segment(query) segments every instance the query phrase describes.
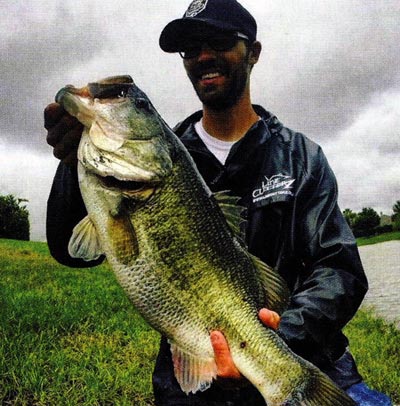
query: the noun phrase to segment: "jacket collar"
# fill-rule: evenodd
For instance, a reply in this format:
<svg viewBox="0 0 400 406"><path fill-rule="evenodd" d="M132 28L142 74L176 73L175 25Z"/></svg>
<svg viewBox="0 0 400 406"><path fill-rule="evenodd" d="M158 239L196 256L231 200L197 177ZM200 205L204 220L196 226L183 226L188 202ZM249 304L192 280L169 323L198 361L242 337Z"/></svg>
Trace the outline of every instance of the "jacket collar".
<svg viewBox="0 0 400 406"><path fill-rule="evenodd" d="M237 150L251 150L268 141L272 135L278 132L282 127L282 125L277 118L262 107L258 105L253 105L253 107L261 119L251 127L244 137L234 144L228 158L227 163L230 159L230 156L234 155ZM202 118L203 112L201 111L197 111L181 122L174 128L174 131L184 144L189 151L195 151L198 153L210 154L207 148L197 134L194 128L194 124Z"/></svg>
<svg viewBox="0 0 400 406"><path fill-rule="evenodd" d="M272 134L273 133L277 132L282 128L282 124L279 121L276 116L266 110L262 107L258 105L253 105L253 107L256 112L267 125ZM203 114L202 109L194 113L188 117L184 120L180 122L174 127L174 131L178 137L181 137L186 131L189 127L197 122L202 118Z"/></svg>

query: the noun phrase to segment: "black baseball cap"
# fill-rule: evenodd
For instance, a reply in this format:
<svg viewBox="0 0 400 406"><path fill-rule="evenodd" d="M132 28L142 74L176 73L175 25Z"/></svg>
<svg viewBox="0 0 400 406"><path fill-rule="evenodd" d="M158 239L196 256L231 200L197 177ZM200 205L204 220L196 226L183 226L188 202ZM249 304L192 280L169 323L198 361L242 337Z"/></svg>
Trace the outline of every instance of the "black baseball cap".
<svg viewBox="0 0 400 406"><path fill-rule="evenodd" d="M162 50L166 52L180 52L189 38L195 36L205 36L214 32L239 32L247 36L250 42L256 41L257 25L255 20L249 12L239 3L235 0L194 0L189 6L182 18L171 21L163 30L160 36L159 43Z"/></svg>

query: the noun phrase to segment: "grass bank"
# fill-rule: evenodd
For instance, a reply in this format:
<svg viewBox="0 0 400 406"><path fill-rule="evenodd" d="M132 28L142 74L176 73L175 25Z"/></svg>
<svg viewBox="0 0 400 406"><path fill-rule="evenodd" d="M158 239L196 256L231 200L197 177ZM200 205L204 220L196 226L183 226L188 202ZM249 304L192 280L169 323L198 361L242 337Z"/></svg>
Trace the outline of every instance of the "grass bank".
<svg viewBox="0 0 400 406"><path fill-rule="evenodd" d="M400 240L400 231L393 231L395 232L391 232L378 235L377 236L365 237L358 238L357 241L358 246L368 245L373 244L389 241L396 240Z"/></svg>
<svg viewBox="0 0 400 406"><path fill-rule="evenodd" d="M123 406L152 406L151 376L158 345L159 335L148 327L129 302L106 265L90 269L72 269L59 265L49 255L46 244L0 239L0 405L81 406L110 405ZM351 341L351 348L359 362L361 371L370 385L391 395L396 404L400 402L398 391L400 380L398 368L400 337L398 330L370 316L367 311L361 311L345 330Z"/></svg>
<svg viewBox="0 0 400 406"><path fill-rule="evenodd" d="M106 265L90 269L72 269L59 265L49 256L46 244L0 240L0 405L62 405L66 406L121 405L151 405L151 374L158 343L158 334L151 330L136 312L128 301Z"/></svg>
<svg viewBox="0 0 400 406"><path fill-rule="evenodd" d="M393 404L400 404L400 371L399 367L400 353L400 331L392 324L386 323L381 319L374 316L373 311L367 308L361 308L353 319L346 327L344 331L350 342L350 349L357 362L358 369L363 378L370 386L387 394L391 397Z"/></svg>

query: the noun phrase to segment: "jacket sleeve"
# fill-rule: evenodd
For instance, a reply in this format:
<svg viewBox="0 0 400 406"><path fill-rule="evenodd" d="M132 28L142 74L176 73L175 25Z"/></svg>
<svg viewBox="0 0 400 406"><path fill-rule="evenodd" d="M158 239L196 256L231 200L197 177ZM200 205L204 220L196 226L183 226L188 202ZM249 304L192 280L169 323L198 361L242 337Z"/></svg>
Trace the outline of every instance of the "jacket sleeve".
<svg viewBox="0 0 400 406"><path fill-rule="evenodd" d="M48 245L51 254L59 263L72 267L89 267L97 265L102 262L104 258L89 262L71 257L68 252L68 245L73 229L78 222L85 217L87 213L79 189L76 169L70 168L61 162L58 167L53 182L47 205L46 233Z"/></svg>
<svg viewBox="0 0 400 406"><path fill-rule="evenodd" d="M329 348L329 342L337 339L342 329L355 314L368 288L367 280L361 262L354 237L337 204L337 187L334 175L327 162L323 152L319 149L306 182L301 186L293 209L291 242L289 243L293 253L301 262L300 273L292 295L289 307L282 315L279 332L292 349L300 355L312 361L314 348ZM334 359L342 354L331 354Z"/></svg>

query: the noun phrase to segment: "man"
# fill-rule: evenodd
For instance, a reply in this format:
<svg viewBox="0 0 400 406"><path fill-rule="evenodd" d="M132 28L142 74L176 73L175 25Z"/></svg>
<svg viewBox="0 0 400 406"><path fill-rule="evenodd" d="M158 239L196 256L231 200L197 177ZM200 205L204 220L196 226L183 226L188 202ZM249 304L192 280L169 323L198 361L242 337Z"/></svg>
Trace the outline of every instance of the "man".
<svg viewBox="0 0 400 406"><path fill-rule="evenodd" d="M348 341L341 331L357 310L367 290L367 284L354 239L337 205L336 181L321 149L307 138L284 127L277 118L259 106L252 105L250 94L250 74L260 55L261 45L256 39L257 26L253 17L235 0L194 0L182 18L172 21L164 29L160 37L160 47L167 52L179 52L183 58L184 67L204 108L180 123L175 130L194 159L199 170L212 191L229 190L241 198L241 204L247 207L246 239L250 251L277 269L285 279L291 291L290 307L280 316L265 309L260 310L260 319L268 326L275 329L293 350L319 367L362 406L391 405L387 397L366 387L347 348ZM66 249L72 228L85 214L76 179L76 148L82 127L57 105L52 103L45 111L45 125L48 130L48 143L53 146L55 156L62 159L55 178L48 206L48 243L54 258L70 266L88 266L82 261L70 258ZM266 404L255 388L243 379L230 358L229 347L222 333L217 331L210 333L220 378L205 392L187 395L182 392L174 377L170 351L166 339L162 339L153 377L154 393L157 405L262 405Z"/></svg>

